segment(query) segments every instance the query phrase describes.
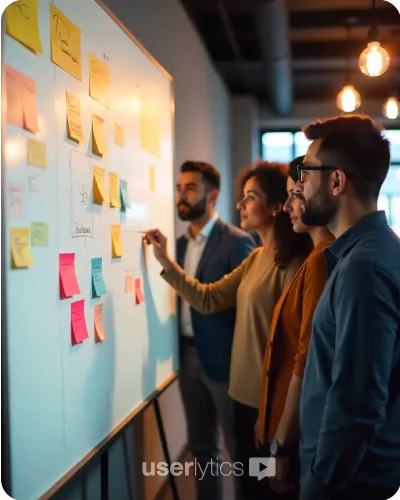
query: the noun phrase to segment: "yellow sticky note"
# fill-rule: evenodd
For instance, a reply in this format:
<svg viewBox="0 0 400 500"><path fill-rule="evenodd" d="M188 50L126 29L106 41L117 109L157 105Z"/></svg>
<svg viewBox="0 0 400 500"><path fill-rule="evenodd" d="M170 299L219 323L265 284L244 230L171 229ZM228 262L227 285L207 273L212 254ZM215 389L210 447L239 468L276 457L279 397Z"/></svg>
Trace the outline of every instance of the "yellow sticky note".
<svg viewBox="0 0 400 500"><path fill-rule="evenodd" d="M13 268L22 268L32 266L34 262L30 247L30 232L29 228L23 228L11 227L10 230L11 261Z"/></svg>
<svg viewBox="0 0 400 500"><path fill-rule="evenodd" d="M71 94L66 91L66 100L67 122L67 135L68 139L78 142L84 141L84 137L82 127L82 123L80 111L80 100Z"/></svg>
<svg viewBox="0 0 400 500"><path fill-rule="evenodd" d="M120 257L124 254L124 250L121 238L121 225L112 225L112 256L113 258Z"/></svg>
<svg viewBox="0 0 400 500"><path fill-rule="evenodd" d="M108 66L95 56L89 52L89 95L96 100L108 108L110 107L110 98L109 94L110 86L110 81L109 70Z"/></svg>
<svg viewBox="0 0 400 500"><path fill-rule="evenodd" d="M141 115L140 125L141 143L141 148L154 156L160 158L161 156L161 131L160 110L160 106L154 96L147 94L141 94L141 105L140 109Z"/></svg>
<svg viewBox="0 0 400 500"><path fill-rule="evenodd" d="M156 189L155 168L155 167L151 165L149 168L149 181L150 189L151 191L155 191Z"/></svg>
<svg viewBox="0 0 400 500"><path fill-rule="evenodd" d="M59 10L55 7L53 3L50 3L51 40L51 57L52 61L77 79L81 81L82 79L81 52L81 31Z"/></svg>
<svg viewBox="0 0 400 500"><path fill-rule="evenodd" d="M123 147L124 147L124 129L120 126L117 124L115 124L115 142L118 146Z"/></svg>
<svg viewBox="0 0 400 500"><path fill-rule="evenodd" d="M109 175L110 197L110 205L113 207L119 207L121 206L119 193L119 183L118 176L116 173L110 172Z"/></svg>
<svg viewBox="0 0 400 500"><path fill-rule="evenodd" d="M35 53L42 53L42 49L39 30L38 17L38 0L18 0L11 3L5 10L6 26L6 30L9 35L24 45Z"/></svg>
<svg viewBox="0 0 400 500"><path fill-rule="evenodd" d="M37 117L36 96L36 82L30 78L26 76L21 74L22 84L22 93L23 111L24 121L23 125L25 129L35 133L39 130Z"/></svg>
<svg viewBox="0 0 400 500"><path fill-rule="evenodd" d="M109 196L105 184L105 178L104 169L98 166L94 166L93 190L93 199L94 203L98 204L102 204L104 202L109 202Z"/></svg>
<svg viewBox="0 0 400 500"><path fill-rule="evenodd" d="M97 155L102 157L107 155L107 146L105 138L104 127L104 120L98 116L93 114L92 117L92 152Z"/></svg>
<svg viewBox="0 0 400 500"><path fill-rule="evenodd" d="M42 142L28 138L27 142L28 164L34 166L42 168L47 168L47 161L46 144Z"/></svg>

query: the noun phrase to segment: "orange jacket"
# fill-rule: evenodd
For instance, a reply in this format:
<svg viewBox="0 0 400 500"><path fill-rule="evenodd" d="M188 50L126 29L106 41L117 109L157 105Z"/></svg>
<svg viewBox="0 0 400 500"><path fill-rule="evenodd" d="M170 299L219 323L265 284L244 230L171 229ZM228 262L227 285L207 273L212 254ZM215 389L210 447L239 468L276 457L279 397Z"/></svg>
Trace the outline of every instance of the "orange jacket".
<svg viewBox="0 0 400 500"><path fill-rule="evenodd" d="M327 279L327 272L323 250L334 241L334 237L329 235L314 248L280 298L275 307L271 323L265 354L260 399L257 435L260 442L265 443L273 439L285 406L286 398L290 381L293 375L302 377L305 369L308 348L311 335L313 314Z"/></svg>

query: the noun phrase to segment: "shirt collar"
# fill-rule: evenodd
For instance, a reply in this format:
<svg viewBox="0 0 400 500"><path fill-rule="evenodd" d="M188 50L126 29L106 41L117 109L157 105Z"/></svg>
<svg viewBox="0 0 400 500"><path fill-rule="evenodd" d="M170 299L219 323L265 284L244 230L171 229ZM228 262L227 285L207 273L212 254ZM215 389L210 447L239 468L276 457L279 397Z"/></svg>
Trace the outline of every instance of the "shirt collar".
<svg viewBox="0 0 400 500"><path fill-rule="evenodd" d="M195 239L198 242L209 237L219 217L217 213L215 213L213 217L206 223L198 234ZM190 231L190 227L189 225L186 235L188 240L192 240L194 239L191 234Z"/></svg>
<svg viewBox="0 0 400 500"><path fill-rule="evenodd" d="M364 217L333 242L327 249L336 259L340 258L352 248L363 235L370 232L374 229L380 227L387 226L388 224L385 211L376 211Z"/></svg>

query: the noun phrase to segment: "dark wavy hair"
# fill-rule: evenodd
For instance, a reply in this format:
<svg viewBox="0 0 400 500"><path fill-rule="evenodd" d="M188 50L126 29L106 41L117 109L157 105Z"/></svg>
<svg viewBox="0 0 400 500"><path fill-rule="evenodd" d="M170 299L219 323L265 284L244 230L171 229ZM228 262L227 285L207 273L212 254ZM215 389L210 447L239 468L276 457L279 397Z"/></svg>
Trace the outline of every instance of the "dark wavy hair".
<svg viewBox="0 0 400 500"><path fill-rule="evenodd" d="M255 177L259 186L266 195L268 205L280 204L282 208L287 198L287 192L286 187L289 169L287 164L263 161L258 161L252 166L244 168L241 172L237 182L238 197L242 197L245 184L250 178ZM299 234L294 232L292 226L289 215L281 209L275 218L275 239L277 250L275 257L275 263L278 267L285 268L294 257L301 256L306 258L312 249L312 241L308 233Z"/></svg>

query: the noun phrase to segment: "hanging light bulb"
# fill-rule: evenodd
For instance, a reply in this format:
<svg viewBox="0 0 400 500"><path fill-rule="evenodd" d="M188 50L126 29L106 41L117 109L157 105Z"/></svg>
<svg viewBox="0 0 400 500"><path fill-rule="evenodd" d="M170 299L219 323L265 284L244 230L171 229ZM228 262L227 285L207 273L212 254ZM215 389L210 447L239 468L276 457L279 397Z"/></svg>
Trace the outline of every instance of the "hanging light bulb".
<svg viewBox="0 0 400 500"><path fill-rule="evenodd" d="M361 54L359 58L359 67L362 72L368 76L374 77L379 76L386 72L389 66L390 62L390 58L388 52L382 47L378 41L373 41L368 43L367 47Z"/></svg>
<svg viewBox="0 0 400 500"><path fill-rule="evenodd" d="M336 104L339 109L345 112L352 112L356 110L361 104L361 98L359 92L351 85L345 85L342 90L338 93Z"/></svg>
<svg viewBox="0 0 400 500"><path fill-rule="evenodd" d="M400 108L400 104L398 100L394 97L389 97L386 101L383 108L383 114L389 119L396 119L399 115Z"/></svg>

